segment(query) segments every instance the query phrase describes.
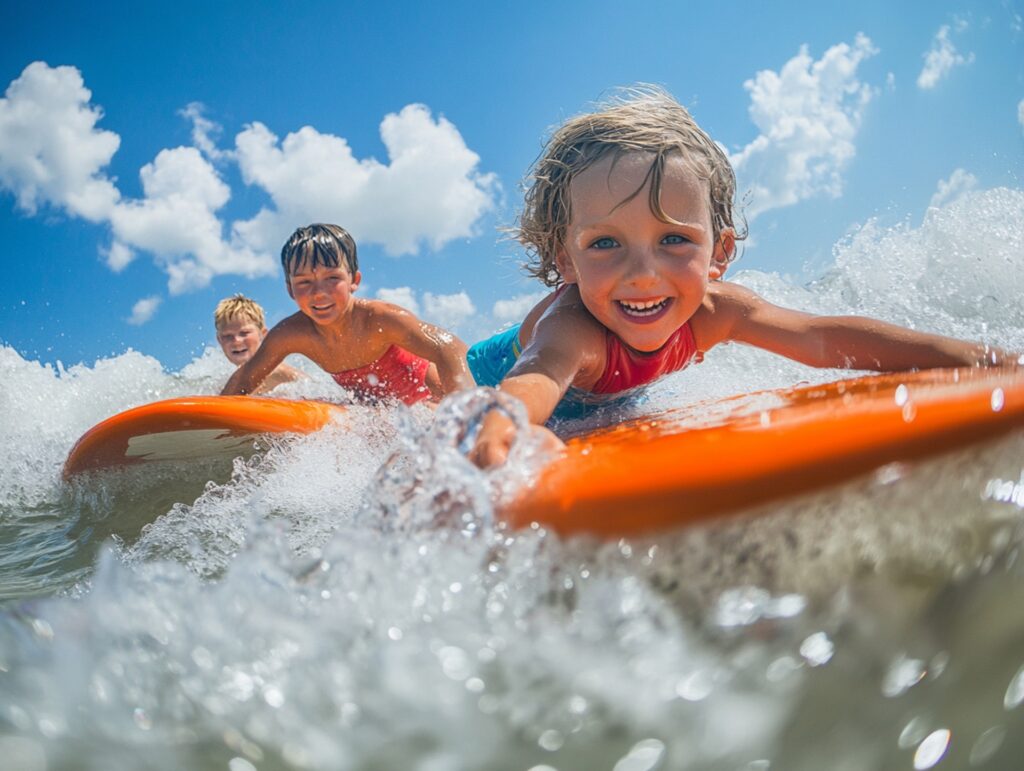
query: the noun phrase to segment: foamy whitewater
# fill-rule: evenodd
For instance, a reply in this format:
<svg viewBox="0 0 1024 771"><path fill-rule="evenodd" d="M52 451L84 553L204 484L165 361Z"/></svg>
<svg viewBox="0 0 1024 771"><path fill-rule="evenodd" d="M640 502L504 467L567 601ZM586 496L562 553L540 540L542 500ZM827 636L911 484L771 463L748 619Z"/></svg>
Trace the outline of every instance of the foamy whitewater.
<svg viewBox="0 0 1024 771"><path fill-rule="evenodd" d="M8 346L0 351L0 767L22 771L109 769L535 769L751 769L1017 769L1024 753L1024 439L1020 434L917 464L893 467L841 487L657 538L609 543L559 538L538 528L513 533L494 524L490 495L521 482L535 462L526 446L506 470L484 475L464 462L454 440L473 407L471 397L445 406L436 422L417 410L355 416L352 430L334 426L310 437L268 441L247 459L110 475L67 487L59 480L62 460L83 431L115 412L158 399L219 390L229 366L212 349L177 373L135 351L70 369L26 360ZM976 193L895 229L865 224L836 246L832 270L807 287L773 275L739 270L733 278L781 304L822 313L856 313L1024 352L1024 192L1000 189ZM742 346L722 346L699 365L658 383L645 411L850 374L809 369ZM317 378L276 395L337 398L333 382Z"/></svg>

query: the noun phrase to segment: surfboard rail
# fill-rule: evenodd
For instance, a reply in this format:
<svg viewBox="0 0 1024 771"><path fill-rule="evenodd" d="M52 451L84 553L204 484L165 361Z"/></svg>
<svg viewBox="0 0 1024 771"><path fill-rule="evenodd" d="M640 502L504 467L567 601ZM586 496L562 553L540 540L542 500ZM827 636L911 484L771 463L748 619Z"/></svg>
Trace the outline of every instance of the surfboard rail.
<svg viewBox="0 0 1024 771"><path fill-rule="evenodd" d="M66 480L83 472L137 464L151 458L152 442L146 443L145 438L194 432L211 441L270 433L310 433L321 429L336 415L345 410L339 405L316 401L296 401L259 397L237 396L190 396L164 400L139 406L114 415L98 424L84 434L73 447L63 467L63 476ZM133 452L133 444L141 445L138 451Z"/></svg>
<svg viewBox="0 0 1024 771"><path fill-rule="evenodd" d="M669 529L843 482L893 462L914 460L1002 435L1024 426L1024 368L936 370L873 376L771 392L781 404L725 416L713 425L682 428L675 410L570 439L563 455L543 470L534 484L501 509L501 516L514 528L536 523L562 534L586 533L605 538L629 537Z"/></svg>

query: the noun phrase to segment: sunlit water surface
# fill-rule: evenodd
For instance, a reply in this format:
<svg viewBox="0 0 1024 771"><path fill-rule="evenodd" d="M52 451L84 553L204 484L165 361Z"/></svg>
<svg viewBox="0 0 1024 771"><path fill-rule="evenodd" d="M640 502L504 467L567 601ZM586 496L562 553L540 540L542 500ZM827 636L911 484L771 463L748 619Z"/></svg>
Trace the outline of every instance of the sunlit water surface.
<svg viewBox="0 0 1024 771"><path fill-rule="evenodd" d="M530 447L500 474L485 475L467 466L453 445L469 406L451 404L434 424L426 410L355 414L351 429L333 426L314 436L266 442L249 458L106 475L69 487L60 482L61 462L80 433L114 412L157 399L217 391L229 371L212 349L178 373L134 352L71 369L40 364L0 346L0 767L16 769L556 769L1014 769L1024 757L1024 440L1021 433L919 464L891 467L838 488L656 538L608 543L559 538L538 528L511 533L493 522L489 497L531 473ZM1024 194L996 189L929 212L923 223L885 230L869 223L837 246L835 266L822 280L804 288L775 275L741 272L734 277L778 303L818 312L863 314L1024 351ZM816 371L732 345L710 353L704 363L657 384L645 411L849 374ZM334 383L317 378L278 395L338 398Z"/></svg>

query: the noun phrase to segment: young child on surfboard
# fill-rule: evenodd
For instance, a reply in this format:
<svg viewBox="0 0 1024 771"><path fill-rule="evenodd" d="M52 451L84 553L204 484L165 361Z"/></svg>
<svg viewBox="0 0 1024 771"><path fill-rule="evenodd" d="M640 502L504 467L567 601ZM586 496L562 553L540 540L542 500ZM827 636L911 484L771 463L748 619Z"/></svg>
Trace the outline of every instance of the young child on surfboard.
<svg viewBox="0 0 1024 771"><path fill-rule="evenodd" d="M219 302L214 311L214 318L217 340L226 358L238 368L251 359L268 333L263 308L253 300L240 293ZM282 363L273 370L253 392L255 395L267 393L282 384L306 378L305 374L292 366Z"/></svg>
<svg viewBox="0 0 1024 771"><path fill-rule="evenodd" d="M1006 355L987 346L919 332L868 318L817 316L773 305L745 287L722 280L745 232L734 220L735 175L725 154L672 96L656 88L633 89L595 112L570 119L554 132L533 169L516 235L532 257L526 269L554 290L529 312L521 324L471 347L468 363L480 386L493 386L523 401L530 424L541 427L551 418L578 415L582 407L622 397L664 375L701 361L704 353L722 342L747 343L812 366L883 371L1000 364ZM480 467L503 464L517 429L506 411L494 408L484 416L469 458Z"/></svg>
<svg viewBox="0 0 1024 771"><path fill-rule="evenodd" d="M474 386L465 361L466 345L449 332L422 321L401 307L382 301L359 299L354 296L361 280L355 241L346 230L334 224L313 224L296 230L282 248L281 257L287 291L300 310L273 327L252 357L234 373L222 391L224 395L253 393L289 354L302 354L332 375L335 381L364 401L398 400L410 405L427 399L436 401L451 392Z"/></svg>

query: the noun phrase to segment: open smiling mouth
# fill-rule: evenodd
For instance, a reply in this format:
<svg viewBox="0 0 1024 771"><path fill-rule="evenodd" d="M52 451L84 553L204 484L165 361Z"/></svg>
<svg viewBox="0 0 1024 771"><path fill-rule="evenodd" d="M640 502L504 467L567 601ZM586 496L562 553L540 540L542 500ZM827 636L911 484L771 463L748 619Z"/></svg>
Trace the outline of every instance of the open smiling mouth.
<svg viewBox="0 0 1024 771"><path fill-rule="evenodd" d="M616 301L623 313L633 318L642 319L655 316L668 307L672 299L667 297L659 300L635 301L620 300Z"/></svg>

